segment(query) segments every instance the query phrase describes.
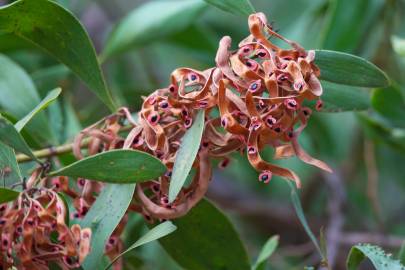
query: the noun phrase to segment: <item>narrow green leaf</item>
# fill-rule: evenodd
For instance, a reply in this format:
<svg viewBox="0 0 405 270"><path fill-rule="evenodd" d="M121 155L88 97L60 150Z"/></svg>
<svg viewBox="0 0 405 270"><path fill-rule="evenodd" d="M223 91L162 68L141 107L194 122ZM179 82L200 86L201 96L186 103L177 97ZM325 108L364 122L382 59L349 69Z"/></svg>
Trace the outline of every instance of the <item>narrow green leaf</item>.
<svg viewBox="0 0 405 270"><path fill-rule="evenodd" d="M243 16L247 16L253 13L255 13L255 10L253 6L249 0L203 0L210 4L220 9L234 14Z"/></svg>
<svg viewBox="0 0 405 270"><path fill-rule="evenodd" d="M145 45L159 38L165 37L169 35L180 31L191 25L207 5L201 0L175 0L173 1L150 1L137 8L129 14L118 24L109 37L101 58L105 59L111 56L125 51L131 48Z"/></svg>
<svg viewBox="0 0 405 270"><path fill-rule="evenodd" d="M0 204L12 201L16 199L19 195L19 192L9 189L4 188L0 188Z"/></svg>
<svg viewBox="0 0 405 270"><path fill-rule="evenodd" d="M183 186L190 171L197 155L199 149L204 127L204 111L201 109L195 117L194 122L190 128L186 132L183 138L181 143L180 148L177 152L172 175L169 188L169 201L170 203L174 201Z"/></svg>
<svg viewBox="0 0 405 270"><path fill-rule="evenodd" d="M166 222L160 224L154 227L147 233L138 240L126 250L119 255L111 261L111 263L104 269L106 270L110 268L118 259L127 253L138 247L148 243L159 239L166 236L171 233L175 231L177 227L171 222L170 221L166 221Z"/></svg>
<svg viewBox="0 0 405 270"><path fill-rule="evenodd" d="M10 147L0 142L0 186L7 187L9 187L14 184L21 182L22 179L20 170L18 166L14 150Z"/></svg>
<svg viewBox="0 0 405 270"><path fill-rule="evenodd" d="M162 175L166 171L166 167L156 158L144 152L132 150L112 150L91 156L85 158L58 170L50 173L50 175L62 175L77 178L79 177L98 181L123 184L128 183L136 183L154 179Z"/></svg>
<svg viewBox="0 0 405 270"><path fill-rule="evenodd" d="M405 126L405 121L404 117L405 113L405 103L403 98L399 89L393 86L386 89L378 89L374 90L371 99L371 103L374 109L380 114L391 121L397 126L404 128Z"/></svg>
<svg viewBox="0 0 405 270"><path fill-rule="evenodd" d="M263 247L255 263L252 267L253 270L265 269L265 267L267 260L273 253L276 249L278 245L279 237L278 235L274 236L273 236L269 239L268 240Z"/></svg>
<svg viewBox="0 0 405 270"><path fill-rule="evenodd" d="M324 50L316 50L315 62L321 70L321 79L324 80L340 84L372 88L377 87L387 87L390 83L388 77L383 71L373 64L364 59L357 56L340 52Z"/></svg>
<svg viewBox="0 0 405 270"><path fill-rule="evenodd" d="M362 261L367 257L371 261L374 266L376 270L401 270L405 269L405 267L398 261L392 259L391 255L387 255L380 247L368 244L360 244L353 246L347 259L347 270L356 270Z"/></svg>
<svg viewBox="0 0 405 270"><path fill-rule="evenodd" d="M325 81L321 81L322 86L324 91L321 97L323 104L322 112L334 112L353 111L357 111L366 110L370 108L370 92L364 89L357 87L350 86L337 84ZM311 104L315 102L310 102Z"/></svg>
<svg viewBox="0 0 405 270"><path fill-rule="evenodd" d="M28 114L23 118L20 120L15 124L15 128L20 132L25 125L36 115L41 111L47 108L52 102L56 100L56 99L60 94L62 90L61 89L60 87L49 92L47 96Z"/></svg>
<svg viewBox="0 0 405 270"><path fill-rule="evenodd" d="M44 50L71 69L74 73L84 81L87 85L111 110L115 110L115 106L108 90L93 46L86 31L81 24L72 13L54 2L46 0L20 0L8 5L0 8L0 32L11 33L30 41Z"/></svg>
<svg viewBox="0 0 405 270"><path fill-rule="evenodd" d="M235 270L249 270L251 266L245 249L235 229L227 217L208 200L202 200L186 216L172 221L178 227L175 232L160 240L159 241L171 257L184 269L203 270L212 269Z"/></svg>
<svg viewBox="0 0 405 270"><path fill-rule="evenodd" d="M27 73L17 64L6 56L0 54L0 106L14 117L18 119L22 118L32 110L40 101L40 97L33 82ZM38 113L38 116L29 123L26 128L29 134L42 141L47 141L47 143L52 143L51 132L45 113Z"/></svg>
<svg viewBox="0 0 405 270"><path fill-rule="evenodd" d="M82 268L86 270L103 269L99 266L103 263L101 259L103 256L105 248L105 244L123 217L126 212L133 197L135 188L135 184L127 184L123 185L111 184L106 184L96 201L91 207L89 211L81 222L79 223L82 228L91 228L92 232L91 247L91 251L83 263Z"/></svg>
<svg viewBox="0 0 405 270"><path fill-rule="evenodd" d="M405 57L405 39L396 36L392 36L391 39L392 45L395 52L399 55L403 57Z"/></svg>
<svg viewBox="0 0 405 270"><path fill-rule="evenodd" d="M400 263L405 265L405 240L402 244L401 248L398 255L398 260L399 258Z"/></svg>
<svg viewBox="0 0 405 270"><path fill-rule="evenodd" d="M327 257L323 253L318 243L317 239L312 232L308 224L304 214L300 200L296 187L292 182L288 181L287 183L288 183L291 189L291 200L293 204L295 211L309 238L310 238L321 257L325 260Z"/></svg>
<svg viewBox="0 0 405 270"><path fill-rule="evenodd" d="M0 141L16 150L17 151L25 154L35 160L39 162L39 161L34 155L22 136L20 134L16 129L12 123L2 116L0 114Z"/></svg>

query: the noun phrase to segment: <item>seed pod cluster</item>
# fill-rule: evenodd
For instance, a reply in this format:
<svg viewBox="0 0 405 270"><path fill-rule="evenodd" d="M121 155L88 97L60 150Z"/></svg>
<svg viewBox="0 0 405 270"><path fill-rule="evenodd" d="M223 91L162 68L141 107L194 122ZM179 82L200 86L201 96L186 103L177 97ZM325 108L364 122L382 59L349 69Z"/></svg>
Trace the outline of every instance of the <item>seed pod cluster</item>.
<svg viewBox="0 0 405 270"><path fill-rule="evenodd" d="M229 161L229 155L235 152L246 153L250 164L260 173L259 180L267 184L274 174L293 181L300 187L300 178L291 170L274 165L262 159L259 153L267 146L275 148L275 159L296 156L303 161L327 171L332 171L325 163L312 157L304 151L298 142L298 137L306 126L312 112L311 108L305 106L305 101L316 100L315 110L319 110L323 104L320 99L322 89L319 79L320 71L314 63L315 51L306 51L296 43L285 38L274 31L263 13L256 13L249 16L250 35L239 43L239 48L231 51L231 37L224 37L220 42L216 57L216 67L201 71L188 68L178 68L171 74L169 86L155 91L145 98L141 109L136 120L125 107L120 109L118 113L86 129L77 137L75 153L78 158L82 158L80 147L83 138L88 137L92 138L89 148L90 154L117 148L135 149L149 153L160 159L168 168L167 173L159 178L137 185L134 202L146 218L170 219L179 217L187 213L206 193L211 176L211 159L222 159L220 164L223 168ZM187 130L192 126L195 115L200 109L205 111L205 124L200 149L193 165L196 171L191 185L183 189L173 203L168 202L168 188L170 184L171 172L182 138ZM289 44L290 49L282 49L270 41L275 38ZM126 137L120 136L125 121L132 127ZM86 205L91 205L91 200L84 198Z"/></svg>
<svg viewBox="0 0 405 270"><path fill-rule="evenodd" d="M1 238L0 251L0 263L1 269L11 269L12 266L16 266L20 269L27 270L35 269L42 270L48 270L49 263L53 262L62 269L77 269L90 251L91 229L81 229L79 225L73 225L71 228L65 223L67 210L63 200L59 197L57 193L50 189L40 188L32 188L23 192L19 195L18 199L11 203L0 205L0 234Z"/></svg>
<svg viewBox="0 0 405 270"><path fill-rule="evenodd" d="M225 167L229 162L231 153L239 152L246 155L250 163L259 173L259 180L267 184L275 174L293 182L300 188L300 179L293 171L275 165L263 160L260 154L265 147L273 147L275 151L274 159L296 156L303 161L327 171L332 171L325 163L310 156L298 143L298 137L306 126L313 110L306 106L306 101L315 101L315 110L321 110L322 87L319 81L320 71L314 63L315 51L306 51L297 44L276 33L268 23L264 14L258 13L249 16L250 35L240 43L238 49L231 51L231 39L225 36L220 42L215 60L217 66L203 71L186 68L178 68L171 74L170 84L166 87L155 91L145 98L140 112L135 118L127 108L122 108L116 113L85 129L75 138L74 155L79 159L83 158L81 146L84 139L90 140L87 151L88 155L119 148L140 150L155 156L163 162L168 169L166 173L157 179L136 185L136 193L129 209L141 213L147 221L179 218L184 215L204 197L212 176L211 160L220 159L220 167ZM168 192L174 162L184 135L193 124L194 117L203 109L205 116L204 129L199 151L193 165L195 174L190 185L182 189L174 202L169 203ZM67 184L59 185L65 193L70 194L74 198L76 210L75 218L81 218L96 199L96 194L102 189L102 184L84 179L78 179L80 192L71 190ZM118 254L122 245L119 236L126 221L125 217L106 245L107 254ZM282 49L270 41L277 38L289 45L291 49ZM55 181L67 182L67 179L59 178Z"/></svg>

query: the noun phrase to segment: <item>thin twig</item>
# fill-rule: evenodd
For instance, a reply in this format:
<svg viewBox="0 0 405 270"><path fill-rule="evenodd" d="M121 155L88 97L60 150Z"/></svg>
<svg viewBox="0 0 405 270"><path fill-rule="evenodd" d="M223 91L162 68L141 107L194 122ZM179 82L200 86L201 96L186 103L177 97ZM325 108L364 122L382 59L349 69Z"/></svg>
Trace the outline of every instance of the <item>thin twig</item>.
<svg viewBox="0 0 405 270"><path fill-rule="evenodd" d="M382 212L378 192L378 171L376 162L375 157L375 150L374 143L371 141L366 139L364 143L364 153L365 165L367 173L367 196L369 200L378 223L383 230L384 227Z"/></svg>
<svg viewBox="0 0 405 270"><path fill-rule="evenodd" d="M33 152L34 156L38 158L47 158L49 157L61 155L67 153L72 152L73 147L73 143L69 143L69 144L62 145L55 147L51 147L43 149L36 151ZM32 158L23 154L18 154L17 157L17 161L20 163L32 161ZM81 148L83 148L87 147L90 141L90 138L87 138L83 140L81 144Z"/></svg>
<svg viewBox="0 0 405 270"><path fill-rule="evenodd" d="M34 156L38 158L47 158L55 156L58 156L63 154L72 152L73 150L73 143L68 143L70 144L66 144L54 147L49 147L44 149L38 150L33 152ZM23 154L19 154L15 157L17 157L17 162L22 163L32 161L32 158ZM91 140L91 138L86 138L82 140L81 144L81 148L84 148L88 146ZM120 131L120 132L124 132L128 131L134 127L131 125L126 125L128 126L123 126ZM104 119L107 117L103 118Z"/></svg>
<svg viewBox="0 0 405 270"><path fill-rule="evenodd" d="M345 218L343 212L343 207L346 201L346 194L344 184L341 176L339 171L337 171L333 174L324 174L324 177L328 186L330 196L329 197L328 207L329 209L329 222L326 234L327 243L328 259L328 263L332 269L335 265L336 261L340 248L340 244L339 240L342 233Z"/></svg>

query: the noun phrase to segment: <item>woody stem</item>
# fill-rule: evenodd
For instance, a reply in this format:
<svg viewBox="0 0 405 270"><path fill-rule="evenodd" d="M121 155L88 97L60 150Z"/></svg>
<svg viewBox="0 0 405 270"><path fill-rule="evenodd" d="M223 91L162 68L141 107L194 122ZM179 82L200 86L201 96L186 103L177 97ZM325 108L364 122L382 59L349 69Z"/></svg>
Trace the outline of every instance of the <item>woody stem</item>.
<svg viewBox="0 0 405 270"><path fill-rule="evenodd" d="M54 147L50 147L39 150L33 152L34 156L38 158L38 159L42 158L46 158L54 156L58 156L63 154L72 152L73 150L73 143L68 143L70 144L66 144ZM32 161L32 158L26 155L22 154L18 154L16 157L18 163L22 163ZM87 147L89 145L91 138L86 138L82 140L80 147L83 148ZM120 132L124 132L129 130L134 127L130 125L128 126L123 126L120 131Z"/></svg>
<svg viewBox="0 0 405 270"><path fill-rule="evenodd" d="M33 152L34 156L40 159L41 158L45 158L54 156L58 156L63 154L72 152L73 148L73 143L68 143L70 144L66 144L55 147L43 148L45 149L38 150ZM32 158L26 155L22 154L19 154L15 157L17 158L17 162L22 163L32 161ZM81 144L81 148L83 148L87 147L90 141L90 138L87 138L83 140Z"/></svg>

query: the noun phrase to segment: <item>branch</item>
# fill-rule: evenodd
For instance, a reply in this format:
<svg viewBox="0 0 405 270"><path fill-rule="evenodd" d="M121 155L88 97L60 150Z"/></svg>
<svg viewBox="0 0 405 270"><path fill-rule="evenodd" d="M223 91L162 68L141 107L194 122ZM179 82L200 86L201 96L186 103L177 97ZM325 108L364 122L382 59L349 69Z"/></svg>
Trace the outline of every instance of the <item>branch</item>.
<svg viewBox="0 0 405 270"><path fill-rule="evenodd" d="M58 156L63 154L72 152L73 150L73 143L68 143L70 144L66 144L54 147L49 147L44 149L38 150L33 152L34 156L38 158L47 158L55 156ZM32 158L23 154L19 154L15 157L17 157L17 161L18 163L22 163L32 161ZM84 148L88 146L91 140L91 138L90 137L82 140L80 147ZM132 125L128 125L122 127L119 132L124 132L128 131L134 127ZM104 119L108 117L103 118Z"/></svg>
<svg viewBox="0 0 405 270"><path fill-rule="evenodd" d="M48 158L54 156L58 156L63 154L72 152L73 147L73 143L68 143L70 144L66 144L55 147L51 147L39 150L33 152L34 156L38 158ZM22 163L32 161L32 158L23 154L19 154L15 157L17 158L17 162ZM81 144L81 148L83 148L87 147L90 141L90 138L87 138L83 140Z"/></svg>

